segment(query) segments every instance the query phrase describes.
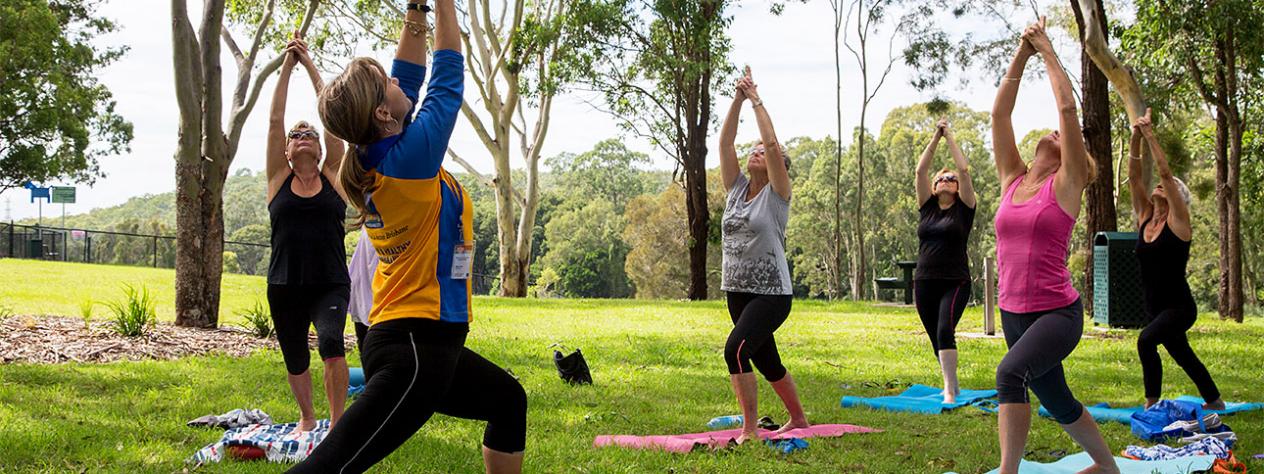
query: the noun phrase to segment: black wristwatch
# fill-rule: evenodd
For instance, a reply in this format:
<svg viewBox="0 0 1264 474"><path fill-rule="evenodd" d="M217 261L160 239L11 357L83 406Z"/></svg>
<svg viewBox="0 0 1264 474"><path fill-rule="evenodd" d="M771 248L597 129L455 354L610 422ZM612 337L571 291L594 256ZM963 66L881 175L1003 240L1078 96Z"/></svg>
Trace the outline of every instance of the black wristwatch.
<svg viewBox="0 0 1264 474"><path fill-rule="evenodd" d="M407 5L407 10L416 10L420 11L424 13L428 13L432 11L432 7L424 3L417 3L409 2Z"/></svg>

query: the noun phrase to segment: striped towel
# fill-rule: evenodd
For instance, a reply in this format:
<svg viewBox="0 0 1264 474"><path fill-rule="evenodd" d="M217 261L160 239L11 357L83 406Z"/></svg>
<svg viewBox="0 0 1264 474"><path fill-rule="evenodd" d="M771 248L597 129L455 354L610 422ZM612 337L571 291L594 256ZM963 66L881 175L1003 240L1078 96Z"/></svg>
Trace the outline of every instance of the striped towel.
<svg viewBox="0 0 1264 474"><path fill-rule="evenodd" d="M293 463L304 460L324 438L329 433L329 420L318 420L316 429L296 434L297 423L275 424L257 424L226 430L223 436L220 440L201 449L185 462L201 465L210 462L220 462L230 446L254 447L263 451L268 461Z"/></svg>

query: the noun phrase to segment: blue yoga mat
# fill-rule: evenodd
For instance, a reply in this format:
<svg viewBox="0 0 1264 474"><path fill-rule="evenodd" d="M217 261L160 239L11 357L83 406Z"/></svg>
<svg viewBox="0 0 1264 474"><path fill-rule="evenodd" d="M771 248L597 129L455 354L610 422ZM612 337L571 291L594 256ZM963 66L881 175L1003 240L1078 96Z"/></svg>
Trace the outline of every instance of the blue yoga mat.
<svg viewBox="0 0 1264 474"><path fill-rule="evenodd" d="M1100 422L1112 421L1124 424L1130 424L1132 414L1143 410L1143 406L1123 407L1112 407L1107 403L1101 403L1091 406L1086 406L1088 413L1092 416L1095 421ZM1037 412L1042 416L1048 418L1052 417L1045 407L1041 406Z"/></svg>
<svg viewBox="0 0 1264 474"><path fill-rule="evenodd" d="M1264 403L1252 403L1230 402L1226 402L1226 409L1222 410L1203 410L1206 412L1224 415L1247 411L1259 410L1264 409ZM1199 397L1187 395L1184 395L1177 398L1177 400L1197 403L1201 405L1205 403L1204 399Z"/></svg>
<svg viewBox="0 0 1264 474"><path fill-rule="evenodd" d="M996 390L962 390L957 399L956 403L950 404L943 403L942 388L914 384L899 395L873 398L846 396L842 397L840 403L843 408L860 406L892 411L931 414L937 414L950 410L970 405L979 401L996 397Z"/></svg>
<svg viewBox="0 0 1264 474"><path fill-rule="evenodd" d="M1216 458L1212 456L1192 456L1173 460L1159 461L1137 461L1119 457L1115 458L1122 474L1186 474L1210 469L1214 463ZM1022 460L1019 469L1019 474L1073 474L1093 464L1087 453L1079 453L1049 464L1032 462ZM999 473L999 469L989 471L989 474Z"/></svg>
<svg viewBox="0 0 1264 474"><path fill-rule="evenodd" d="M1100 403L1096 405L1086 407L1090 415L1098 422L1113 421L1125 424L1130 424L1132 414L1145 410L1142 405L1127 407L1112 407L1107 403ZM1252 403L1226 402L1226 410L1205 410L1205 413L1215 413L1221 415L1229 415L1240 412L1264 409L1264 403ZM1184 395L1175 399L1200 404L1206 403L1203 399L1195 396ZM1044 417L1051 417L1050 413L1042 406L1037 413Z"/></svg>

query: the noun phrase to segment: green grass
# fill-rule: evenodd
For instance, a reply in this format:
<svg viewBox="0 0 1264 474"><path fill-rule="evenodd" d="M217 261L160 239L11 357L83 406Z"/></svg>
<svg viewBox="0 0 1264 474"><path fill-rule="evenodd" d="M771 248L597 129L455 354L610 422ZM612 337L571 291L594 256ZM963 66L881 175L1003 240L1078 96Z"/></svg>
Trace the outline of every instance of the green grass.
<svg viewBox="0 0 1264 474"><path fill-rule="evenodd" d="M762 446L744 446L729 452L677 454L590 447L598 434L659 434L703 431L708 418L737 412L721 353L730 324L722 302L691 303L636 301L521 300L478 298L468 346L518 375L530 398L527 473L762 472L980 473L993 468L997 460L996 417L971 408L940 416L896 414L837 406L841 394L877 396L896 392L863 385L892 381L938 385L937 367L913 310L860 303L796 301L792 316L776 336L786 364L796 378L811 422L852 423L883 429L883 433L811 441L810 449L783 457ZM188 428L182 423L196 417L240 407L260 407L282 422L297 418L278 352L263 352L247 358L200 357L168 362L0 366L0 472L173 472L184 468L182 461L202 446L218 439L218 431ZM1229 401L1261 401L1260 374L1264 372L1264 322L1255 318L1242 326L1203 317L1190 337ZM1066 364L1073 390L1085 402L1137 403L1141 395L1141 378L1135 352L1136 331L1111 331L1107 337L1085 338ZM479 472L482 423L437 416L373 472ZM1001 339L960 339L962 386L984 389L994 384L994 367L1005 351ZM561 383L552 367L549 344L556 342L583 349L597 384L577 387ZM1048 461L1052 450L1078 451L1052 420L1036 419L1028 447L1036 459ZM1255 412L1226 419L1240 436L1239 458L1264 451L1264 414ZM1196 393L1188 379L1165 354L1165 394ZM232 462L204 467L201 472L275 473L283 469L273 464ZM1122 424L1107 424L1102 429L1114 450L1139 443ZM785 413L769 387L761 381L761 412L783 421ZM959 330L979 332L982 312L970 307ZM65 296L69 316L84 295ZM1264 469L1264 462L1247 461L1252 469ZM314 367L318 394L321 376ZM358 353L348 356L358 366Z"/></svg>
<svg viewBox="0 0 1264 474"><path fill-rule="evenodd" d="M171 322L175 320L174 296L175 273L172 269L43 261L0 258L0 275L4 275L0 290L0 305L7 305L15 314L80 316L80 306L86 299L101 303L124 300L124 284L130 284L138 290L145 286L157 303L156 309L159 322ZM263 277L234 274L224 274L222 282L220 316L220 324L235 324L244 320L236 314L252 307L256 300L266 302L266 281ZM105 306L98 306L94 313L98 319L104 314Z"/></svg>

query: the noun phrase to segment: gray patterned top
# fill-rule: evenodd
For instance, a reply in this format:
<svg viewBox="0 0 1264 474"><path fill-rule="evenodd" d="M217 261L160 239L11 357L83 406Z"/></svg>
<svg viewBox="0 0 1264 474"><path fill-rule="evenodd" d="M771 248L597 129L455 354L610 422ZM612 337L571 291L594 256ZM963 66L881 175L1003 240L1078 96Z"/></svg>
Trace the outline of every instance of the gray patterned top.
<svg viewBox="0 0 1264 474"><path fill-rule="evenodd" d="M768 295L792 295L790 275L785 253L786 228L791 204L767 185L750 201L746 200L750 183L747 177L739 173L728 195L722 222L723 263L721 290L729 292L739 292Z"/></svg>

